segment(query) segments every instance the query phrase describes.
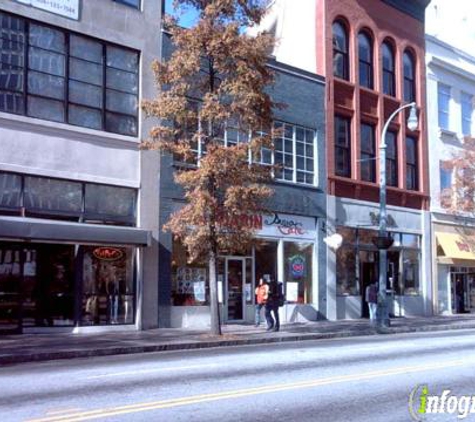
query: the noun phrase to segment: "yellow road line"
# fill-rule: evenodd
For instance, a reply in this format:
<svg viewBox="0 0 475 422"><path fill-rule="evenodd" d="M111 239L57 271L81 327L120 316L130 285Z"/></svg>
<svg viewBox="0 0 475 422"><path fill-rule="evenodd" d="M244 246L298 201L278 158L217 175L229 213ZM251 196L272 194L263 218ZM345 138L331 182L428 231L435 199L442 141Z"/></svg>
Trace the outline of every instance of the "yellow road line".
<svg viewBox="0 0 475 422"><path fill-rule="evenodd" d="M139 403L130 405L107 408L29 420L28 422L76 422L126 414L194 404L199 403L230 399L255 395L266 394L296 389L310 388L333 384L355 381L363 381L383 377L434 370L466 365L473 365L475 359L455 360L425 365L401 367L377 371L368 372L363 374L353 374L298 382L278 384L224 392L199 395L151 402Z"/></svg>

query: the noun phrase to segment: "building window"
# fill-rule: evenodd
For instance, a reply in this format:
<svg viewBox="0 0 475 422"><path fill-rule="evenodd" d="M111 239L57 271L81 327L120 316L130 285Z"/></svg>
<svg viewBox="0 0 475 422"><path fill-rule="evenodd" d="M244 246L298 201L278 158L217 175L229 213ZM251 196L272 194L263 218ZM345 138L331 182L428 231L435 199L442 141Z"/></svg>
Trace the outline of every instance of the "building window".
<svg viewBox="0 0 475 422"><path fill-rule="evenodd" d="M0 171L0 210L7 213L17 215L24 211L27 216L62 219L92 223L123 225L135 226L136 214L136 190L130 188L104 185L25 175L19 175Z"/></svg>
<svg viewBox="0 0 475 422"><path fill-rule="evenodd" d="M346 177L351 177L351 141L350 128L351 120L348 118L340 116L335 116L335 175Z"/></svg>
<svg viewBox="0 0 475 422"><path fill-rule="evenodd" d="M398 186L398 178L397 145L397 133L390 131L386 133L386 182L388 186Z"/></svg>
<svg viewBox="0 0 475 422"><path fill-rule="evenodd" d="M115 2L123 4L137 9L140 9L141 0L114 0Z"/></svg>
<svg viewBox="0 0 475 422"><path fill-rule="evenodd" d="M452 202L452 185L453 169L448 162L440 161L439 164L440 188L440 204L442 208L447 208L451 206Z"/></svg>
<svg viewBox="0 0 475 422"><path fill-rule="evenodd" d="M375 145L374 126L367 124L361 124L361 152L360 156L361 168L361 179L365 181L372 182L376 182L376 158Z"/></svg>
<svg viewBox="0 0 475 422"><path fill-rule="evenodd" d="M451 94L451 88L448 86L438 82L438 123L440 128L448 130L449 128L449 110Z"/></svg>
<svg viewBox="0 0 475 422"><path fill-rule="evenodd" d="M136 136L138 132L138 116L139 56L137 52L98 41L71 33L0 13L0 27L1 31L0 111L14 113L47 120L132 136Z"/></svg>
<svg viewBox="0 0 475 422"><path fill-rule="evenodd" d="M406 137L406 189L411 190L418 190L418 180L417 157L417 139L410 137Z"/></svg>
<svg viewBox="0 0 475 422"><path fill-rule="evenodd" d="M414 59L411 53L405 52L403 56L404 81L404 100L408 102L414 102L416 97L415 90L415 70Z"/></svg>
<svg viewBox="0 0 475 422"><path fill-rule="evenodd" d="M393 47L388 42L384 42L382 46L382 51L383 59L382 63L383 67L383 93L394 97L396 95L395 90L395 64Z"/></svg>
<svg viewBox="0 0 475 422"><path fill-rule="evenodd" d="M284 242L284 253L285 275L286 286L285 287L289 301L304 304L308 304L313 302L313 285L312 281L313 277L313 255L314 247L313 243L299 242ZM294 292L292 297L289 292Z"/></svg>
<svg viewBox="0 0 475 422"><path fill-rule="evenodd" d="M373 90L373 59L372 42L370 38L365 32L358 34L359 67L359 81L360 85Z"/></svg>
<svg viewBox="0 0 475 422"><path fill-rule="evenodd" d="M83 279L81 306L81 324L86 326L93 325L126 324L134 324L135 306L134 255L134 248L103 246L86 246L82 248L84 253L82 273Z"/></svg>
<svg viewBox="0 0 475 422"><path fill-rule="evenodd" d="M337 231L343 238L343 243L336 253L336 274L337 294L345 296L353 295L357 295L359 291L356 272L356 229L341 226L337 227Z"/></svg>
<svg viewBox="0 0 475 422"><path fill-rule="evenodd" d="M349 64L348 41L348 36L347 31L345 27L341 22L338 21L333 24L333 70L334 76L347 80L349 79Z"/></svg>
<svg viewBox="0 0 475 422"><path fill-rule="evenodd" d="M469 94L462 92L461 95L462 122L462 135L471 135L472 131L472 123L473 101L473 96Z"/></svg>
<svg viewBox="0 0 475 422"><path fill-rule="evenodd" d="M314 170L315 162L314 155L315 131L286 123L277 122L273 125L280 135L274 138L274 164L282 166L275 174L276 179L314 185Z"/></svg>
<svg viewBox="0 0 475 422"><path fill-rule="evenodd" d="M172 248L172 305L177 306L196 306L209 304L209 295L208 270L205 263L189 263L187 250L183 244L178 241L174 241ZM218 277L221 283L221 292L224 279L224 271L218 268L218 273L222 275Z"/></svg>

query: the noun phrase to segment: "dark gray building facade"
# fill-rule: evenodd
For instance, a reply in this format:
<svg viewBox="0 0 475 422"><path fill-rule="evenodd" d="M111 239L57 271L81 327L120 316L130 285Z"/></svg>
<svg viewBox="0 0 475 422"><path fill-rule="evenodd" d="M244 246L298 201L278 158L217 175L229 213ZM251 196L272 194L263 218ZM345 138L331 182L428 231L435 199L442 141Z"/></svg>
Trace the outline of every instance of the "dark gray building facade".
<svg viewBox="0 0 475 422"><path fill-rule="evenodd" d="M322 77L273 61L268 64L276 73L276 82L270 89L273 100L287 106L274 112L275 125L282 128L282 136L275 140L275 149L272 154L272 163L283 163L284 170L271 186L275 191L270 203L271 214L256 216L256 245L247 256L221 256L218 265L218 287L222 321L226 323L254 321L254 289L260 277L283 282L287 303L280 311L283 321L315 320L326 316L326 287L325 278L326 247L323 242L326 201L324 81ZM210 321L208 287L208 272L206 267L187 263L185 250L180 244L174 242L170 233L161 231L159 237L159 327L207 327ZM184 202L182 192L172 179L177 166L169 155L162 155L160 166L159 226L163 227L172 213L180 208ZM163 52L165 59L170 54L172 46L169 37L163 36Z"/></svg>

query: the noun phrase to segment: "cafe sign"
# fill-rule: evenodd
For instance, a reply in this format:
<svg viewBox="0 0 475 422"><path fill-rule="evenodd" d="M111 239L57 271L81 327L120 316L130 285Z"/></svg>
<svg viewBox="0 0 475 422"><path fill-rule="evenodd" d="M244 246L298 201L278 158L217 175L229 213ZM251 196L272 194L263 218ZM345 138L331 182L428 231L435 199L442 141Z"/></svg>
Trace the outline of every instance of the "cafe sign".
<svg viewBox="0 0 475 422"><path fill-rule="evenodd" d="M124 256L122 250L116 248L110 247L99 247L93 250L93 255L98 259L105 261L115 261L120 259Z"/></svg>
<svg viewBox="0 0 475 422"><path fill-rule="evenodd" d="M66 17L70 19L79 20L79 0L14 0L19 3L20 3L49 12Z"/></svg>

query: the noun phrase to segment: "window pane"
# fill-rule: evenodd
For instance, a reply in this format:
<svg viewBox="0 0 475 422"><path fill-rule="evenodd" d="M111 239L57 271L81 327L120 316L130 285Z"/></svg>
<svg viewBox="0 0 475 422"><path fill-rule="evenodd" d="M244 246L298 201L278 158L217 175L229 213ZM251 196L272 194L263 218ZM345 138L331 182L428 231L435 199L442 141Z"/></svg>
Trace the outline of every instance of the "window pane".
<svg viewBox="0 0 475 422"><path fill-rule="evenodd" d="M70 102L89 106L98 108L102 108L103 102L103 92L102 88L80 82L70 81L69 84L69 98Z"/></svg>
<svg viewBox="0 0 475 422"><path fill-rule="evenodd" d="M34 94L56 99L63 100L65 95L65 80L64 78L41 73L30 71L28 74L28 91L30 94Z"/></svg>
<svg viewBox="0 0 475 422"><path fill-rule="evenodd" d="M24 69L20 67L13 67L9 65L4 65L2 64L0 68L0 90L5 91L10 91L23 92Z"/></svg>
<svg viewBox="0 0 475 422"><path fill-rule="evenodd" d="M305 144L301 142L297 142L296 145L296 154L299 155L305 155Z"/></svg>
<svg viewBox="0 0 475 422"><path fill-rule="evenodd" d="M41 26L31 23L29 29L29 44L32 46L40 47L43 49L53 51L60 53L65 53L65 36L63 32L54 29L49 27Z"/></svg>
<svg viewBox="0 0 475 422"><path fill-rule="evenodd" d="M65 56L57 53L47 51L32 47L29 47L29 69L36 70L58 76L65 76Z"/></svg>
<svg viewBox="0 0 475 422"><path fill-rule="evenodd" d="M125 188L91 184L86 184L85 210L86 214L92 217L103 216L107 218L119 217L133 220L135 215L135 199L136 193L134 189Z"/></svg>
<svg viewBox="0 0 475 422"><path fill-rule="evenodd" d="M25 176L25 191L24 204L26 209L53 211L58 211L67 213L78 214L81 212L82 202L82 187L81 183L53 179Z"/></svg>
<svg viewBox="0 0 475 422"><path fill-rule="evenodd" d="M99 43L89 39L74 35L70 35L70 55L74 57L80 58L85 60L101 64L103 63L103 46Z"/></svg>
<svg viewBox="0 0 475 422"><path fill-rule="evenodd" d="M285 291L293 290L297 290L297 297L295 298L297 303L312 303L313 299L313 243L295 242L284 242L285 280L286 282Z"/></svg>
<svg viewBox="0 0 475 422"><path fill-rule="evenodd" d="M132 115L136 115L138 106L137 101L137 96L133 95L122 93L116 91L106 90L106 106L107 110Z"/></svg>
<svg viewBox="0 0 475 422"><path fill-rule="evenodd" d="M102 129L102 113L100 110L77 106L75 105L70 105L68 110L69 112L69 123L75 125L86 127L99 130Z"/></svg>
<svg viewBox="0 0 475 422"><path fill-rule="evenodd" d="M138 73L138 54L134 52L127 50L111 46L107 46L107 61L106 63L108 67L112 67L124 70L135 73Z"/></svg>
<svg viewBox="0 0 475 422"><path fill-rule="evenodd" d="M20 206L21 180L21 176L14 174L0 172L0 207L17 208L21 207Z"/></svg>
<svg viewBox="0 0 475 422"><path fill-rule="evenodd" d="M419 251L403 250L403 269L404 291L404 295L418 295L420 290L419 279L419 265L420 257Z"/></svg>
<svg viewBox="0 0 475 422"><path fill-rule="evenodd" d="M138 131L137 124L137 118L129 116L118 115L113 113L106 112L106 130L115 133L123 134L125 135L136 136Z"/></svg>
<svg viewBox="0 0 475 422"><path fill-rule="evenodd" d="M313 157L314 149L313 144L311 145L306 145L306 150L305 148L306 154L309 157Z"/></svg>
<svg viewBox="0 0 475 422"><path fill-rule="evenodd" d="M64 122L64 103L59 101L29 96L27 104L28 108L27 113L29 116L49 120L60 122Z"/></svg>
<svg viewBox="0 0 475 422"><path fill-rule="evenodd" d="M138 74L127 72L122 71L117 69L107 68L107 82L106 84L107 88L112 88L118 90L136 94L138 91Z"/></svg>
<svg viewBox="0 0 475 422"><path fill-rule="evenodd" d="M473 97L466 93L462 93L461 97L462 113L462 133L465 135L470 135L472 131L472 127Z"/></svg>
<svg viewBox="0 0 475 422"><path fill-rule="evenodd" d="M0 92L0 110L13 113L20 114L24 114L24 99L23 94L19 94L6 92Z"/></svg>
<svg viewBox="0 0 475 422"><path fill-rule="evenodd" d="M71 58L69 62L70 63L69 76L72 80L73 79L101 86L103 85L103 69L102 65L88 62L82 60Z"/></svg>

